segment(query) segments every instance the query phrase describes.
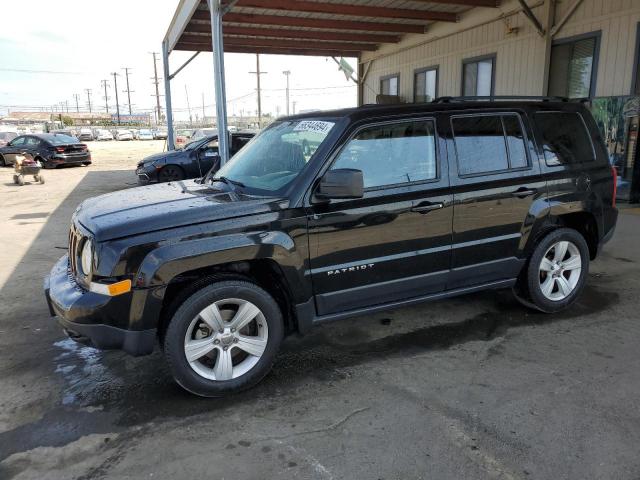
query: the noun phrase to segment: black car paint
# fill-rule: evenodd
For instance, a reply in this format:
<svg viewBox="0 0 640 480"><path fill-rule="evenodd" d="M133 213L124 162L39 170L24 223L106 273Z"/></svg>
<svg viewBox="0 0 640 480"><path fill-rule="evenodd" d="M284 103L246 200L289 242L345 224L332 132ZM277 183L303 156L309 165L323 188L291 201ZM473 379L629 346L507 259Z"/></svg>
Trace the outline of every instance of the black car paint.
<svg viewBox="0 0 640 480"><path fill-rule="evenodd" d="M188 148L155 154L145 158L137 164L136 174L141 185L160 182L160 173L163 168L169 165L180 167L185 179L203 177L211 168L215 171L220 168L220 158L217 152L217 148L206 148L207 144L217 139L217 134L197 141L196 145ZM251 133L233 133L231 136L230 155L231 157L255 135Z"/></svg>
<svg viewBox="0 0 640 480"><path fill-rule="evenodd" d="M592 258L613 232L618 214L613 204L613 178L597 127L582 105L571 103L533 102L465 103L369 107L291 117L296 119L331 118L336 124L309 162L281 198L267 198L220 190L219 186L189 180L117 192L85 201L75 212L72 224L96 244L94 280L131 278L134 288L130 293L110 298L68 286L74 282L63 268L67 261L64 256L44 285L52 308L72 337L106 348L121 348L136 356L152 352L160 319L165 311L167 291L177 279L217 272L246 272L252 265L273 272L271 288L284 292L282 301L288 306L290 329L306 332L313 324L483 289L513 286L523 264L542 233L560 224L593 222ZM439 174L437 180L366 191L362 199L314 201L313 191L335 154L358 127L381 121L427 117L437 119ZM525 126L530 166L520 172L461 179L457 174L455 152L448 117L457 112L519 112ZM528 120L533 111L558 109L582 113L588 124L599 162L582 167L546 166L535 125ZM422 209L436 203L437 209Z"/></svg>
<svg viewBox="0 0 640 480"><path fill-rule="evenodd" d="M15 138L6 146L0 148L0 154L7 166L13 164L15 160L15 156L24 152L31 154L35 159L43 162L43 166L48 167L55 167L59 165L72 164L81 164L88 165L92 163L91 159L91 155L86 145L76 140L64 144L54 145L47 140L48 135L29 134L19 136ZM25 143L21 145L16 145L18 139L25 139ZM65 148L64 152L58 151L58 148Z"/></svg>

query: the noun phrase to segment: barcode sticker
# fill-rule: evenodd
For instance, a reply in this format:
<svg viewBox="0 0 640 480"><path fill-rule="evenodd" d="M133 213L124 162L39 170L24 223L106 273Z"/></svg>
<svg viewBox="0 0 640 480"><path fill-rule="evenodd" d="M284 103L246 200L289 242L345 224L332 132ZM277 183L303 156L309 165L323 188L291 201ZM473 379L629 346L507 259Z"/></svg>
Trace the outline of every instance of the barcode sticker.
<svg viewBox="0 0 640 480"><path fill-rule="evenodd" d="M295 126L293 130L296 131L302 131L319 133L325 135L329 133L329 132L335 124L334 122L318 121L314 120L312 121L302 121Z"/></svg>

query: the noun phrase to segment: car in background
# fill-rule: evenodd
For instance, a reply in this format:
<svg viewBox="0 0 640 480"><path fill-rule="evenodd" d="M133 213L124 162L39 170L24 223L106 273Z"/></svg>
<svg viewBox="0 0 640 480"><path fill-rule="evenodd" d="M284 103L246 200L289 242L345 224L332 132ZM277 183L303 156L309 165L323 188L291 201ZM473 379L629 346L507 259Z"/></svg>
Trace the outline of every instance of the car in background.
<svg viewBox="0 0 640 480"><path fill-rule="evenodd" d="M201 177L211 170L216 171L220 168L220 160L217 135L213 135L191 143L183 149L160 153L145 158L137 164L136 173L139 183L143 185L151 183L177 181L189 178L196 178ZM230 134L230 156L234 155L256 135L252 132L239 132Z"/></svg>
<svg viewBox="0 0 640 480"><path fill-rule="evenodd" d="M0 147L6 146L9 142L18 136L18 134L14 132L0 132Z"/></svg>
<svg viewBox="0 0 640 480"><path fill-rule="evenodd" d="M16 156L26 152L32 155L34 159L41 162L44 167L51 168L67 164L88 165L92 163L90 152L86 144L79 142L77 138L68 135L48 133L49 134L30 134L18 136L12 140L5 146L0 148L0 166L7 166L12 165L15 161Z"/></svg>
<svg viewBox="0 0 640 480"><path fill-rule="evenodd" d="M154 136L153 132L149 129L140 129L138 133L138 139L141 140L154 140Z"/></svg>
<svg viewBox="0 0 640 480"><path fill-rule="evenodd" d="M139 130L140 129L130 129L131 132L134 140L138 140Z"/></svg>
<svg viewBox="0 0 640 480"><path fill-rule="evenodd" d="M159 128L154 130L153 131L153 135L154 139L165 140L167 139L168 135L168 130L165 128Z"/></svg>
<svg viewBox="0 0 640 480"><path fill-rule="evenodd" d="M217 135L217 128L205 128L203 129L199 129L195 130L191 136L189 144L191 142L192 142L200 140L206 137L211 137L209 136Z"/></svg>
<svg viewBox="0 0 640 480"><path fill-rule="evenodd" d="M193 132L190 130L178 130L177 132L176 130L175 146L177 149L182 148L187 144L188 144L191 138L191 136Z"/></svg>
<svg viewBox="0 0 640 480"><path fill-rule="evenodd" d="M95 136L96 134L95 140L98 141L109 141L114 140L113 134L109 131L105 129L99 129L101 130L97 130Z"/></svg>
<svg viewBox="0 0 640 480"><path fill-rule="evenodd" d="M133 140L133 135L131 131L127 130L118 130L115 135L115 139L119 141L128 141Z"/></svg>
<svg viewBox="0 0 640 480"><path fill-rule="evenodd" d="M94 140L94 136L92 130L89 128L81 128L79 133L77 137L79 141L90 141Z"/></svg>

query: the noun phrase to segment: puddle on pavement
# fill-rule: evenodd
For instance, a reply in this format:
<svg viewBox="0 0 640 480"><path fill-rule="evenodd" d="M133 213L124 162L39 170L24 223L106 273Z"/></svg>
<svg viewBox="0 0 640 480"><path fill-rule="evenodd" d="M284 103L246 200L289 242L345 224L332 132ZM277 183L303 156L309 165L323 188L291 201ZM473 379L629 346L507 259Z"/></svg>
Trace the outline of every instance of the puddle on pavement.
<svg viewBox="0 0 640 480"><path fill-rule="evenodd" d="M243 402L265 402L295 392L300 383L311 380L325 382L341 381L348 376L348 367L395 356L408 356L417 352L442 349L474 340L490 340L505 333L509 328L546 324L577 318L604 310L619 300L616 293L588 286L579 302L566 312L554 315L539 314L520 306L508 292L488 292L467 296L468 302L485 298L485 305L491 305L491 310L460 321L449 321L397 333L393 329L393 311L384 318L391 318L388 335L372 340L364 329L356 322L344 327L352 333L349 344L340 341L330 325L317 329L305 337L291 337L285 341L271 373L255 388L230 398L213 400L199 398L185 392L173 382L159 349L150 356L134 358L120 352L103 352L80 345L69 339L55 343L62 352L55 358L55 370L66 382L61 405L87 411L87 407L98 408L100 414L110 413L114 415L114 423L122 427L141 424L156 418L185 417L223 408Z"/></svg>

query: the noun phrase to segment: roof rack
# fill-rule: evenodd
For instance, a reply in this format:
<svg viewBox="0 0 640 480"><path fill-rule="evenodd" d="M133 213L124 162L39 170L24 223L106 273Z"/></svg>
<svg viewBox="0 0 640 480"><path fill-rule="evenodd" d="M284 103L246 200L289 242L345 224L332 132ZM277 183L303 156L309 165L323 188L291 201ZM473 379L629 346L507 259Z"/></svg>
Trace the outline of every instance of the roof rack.
<svg viewBox="0 0 640 480"><path fill-rule="evenodd" d="M450 103L470 101L489 101L487 102L510 100L523 100L549 102L578 102L583 103L589 101L589 98L570 99L566 97L556 96L459 96L455 97L451 96L445 96L443 97L439 97L433 100L432 103Z"/></svg>

